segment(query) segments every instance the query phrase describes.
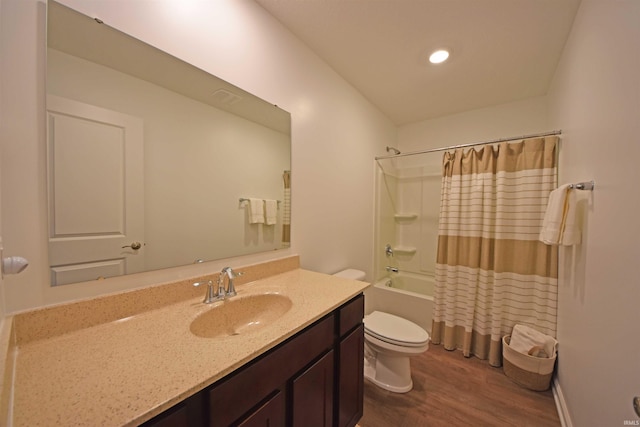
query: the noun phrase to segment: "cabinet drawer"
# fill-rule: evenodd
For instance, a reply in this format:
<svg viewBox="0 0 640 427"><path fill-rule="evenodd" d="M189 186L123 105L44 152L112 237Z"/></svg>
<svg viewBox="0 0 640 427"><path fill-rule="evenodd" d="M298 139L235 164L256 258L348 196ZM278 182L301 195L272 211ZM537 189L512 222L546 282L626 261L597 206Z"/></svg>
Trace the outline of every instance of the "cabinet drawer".
<svg viewBox="0 0 640 427"><path fill-rule="evenodd" d="M351 330L362 322L364 315L364 295L360 294L349 302L347 303L339 309L339 334L342 336Z"/></svg>

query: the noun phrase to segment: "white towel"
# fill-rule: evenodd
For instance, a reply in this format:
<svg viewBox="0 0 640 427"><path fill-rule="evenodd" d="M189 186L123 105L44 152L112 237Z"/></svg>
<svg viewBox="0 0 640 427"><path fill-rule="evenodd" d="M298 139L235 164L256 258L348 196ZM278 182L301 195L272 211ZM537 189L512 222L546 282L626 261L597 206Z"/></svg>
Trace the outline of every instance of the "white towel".
<svg viewBox="0 0 640 427"><path fill-rule="evenodd" d="M272 225L276 224L277 220L277 200L265 200L265 225Z"/></svg>
<svg viewBox="0 0 640 427"><path fill-rule="evenodd" d="M542 333L528 326L516 324L513 328L509 344L512 349L523 354L528 354L533 348L538 347L542 348L547 357L553 357L555 354L555 345L557 341L552 337Z"/></svg>
<svg viewBox="0 0 640 427"><path fill-rule="evenodd" d="M264 223L265 219L264 214L264 201L261 199L250 198L248 203L249 207L249 224L259 224Z"/></svg>
<svg viewBox="0 0 640 427"><path fill-rule="evenodd" d="M547 209L544 218L542 228L539 235L539 240L549 245L560 245L569 246L581 243L581 232L577 224L576 196L574 190L570 188L570 184L565 184L550 193Z"/></svg>

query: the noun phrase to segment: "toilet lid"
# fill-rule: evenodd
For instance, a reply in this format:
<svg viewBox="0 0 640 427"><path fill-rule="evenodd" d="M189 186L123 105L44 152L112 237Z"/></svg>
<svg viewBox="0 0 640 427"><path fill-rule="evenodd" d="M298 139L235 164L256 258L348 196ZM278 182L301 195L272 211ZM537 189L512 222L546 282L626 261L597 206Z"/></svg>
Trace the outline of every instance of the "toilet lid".
<svg viewBox="0 0 640 427"><path fill-rule="evenodd" d="M364 317L365 331L378 339L392 343L402 345L415 346L425 344L429 339L429 334L419 326L412 322L403 318L384 312L375 311Z"/></svg>

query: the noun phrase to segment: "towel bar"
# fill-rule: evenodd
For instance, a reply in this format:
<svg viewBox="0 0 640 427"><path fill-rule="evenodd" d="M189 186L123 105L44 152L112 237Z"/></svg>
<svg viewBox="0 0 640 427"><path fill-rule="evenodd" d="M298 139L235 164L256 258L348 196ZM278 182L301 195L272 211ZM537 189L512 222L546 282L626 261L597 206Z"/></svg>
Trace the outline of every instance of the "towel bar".
<svg viewBox="0 0 640 427"><path fill-rule="evenodd" d="M573 189L582 190L593 191L595 187L595 182L592 180L588 182L583 182L572 184L570 184L569 188Z"/></svg>
<svg viewBox="0 0 640 427"><path fill-rule="evenodd" d="M248 202L249 200L249 198L239 198L239 203ZM279 204L282 202L279 200L277 200L277 203Z"/></svg>

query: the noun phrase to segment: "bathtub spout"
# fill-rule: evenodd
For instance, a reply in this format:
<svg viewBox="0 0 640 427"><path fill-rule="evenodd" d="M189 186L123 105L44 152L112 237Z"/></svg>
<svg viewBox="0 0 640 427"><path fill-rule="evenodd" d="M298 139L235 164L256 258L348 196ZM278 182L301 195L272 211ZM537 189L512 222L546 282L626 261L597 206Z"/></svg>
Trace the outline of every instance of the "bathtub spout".
<svg viewBox="0 0 640 427"><path fill-rule="evenodd" d="M386 266L385 268L387 272L399 273L397 272L399 272L398 268L389 266Z"/></svg>

